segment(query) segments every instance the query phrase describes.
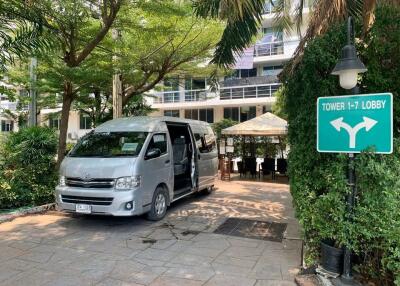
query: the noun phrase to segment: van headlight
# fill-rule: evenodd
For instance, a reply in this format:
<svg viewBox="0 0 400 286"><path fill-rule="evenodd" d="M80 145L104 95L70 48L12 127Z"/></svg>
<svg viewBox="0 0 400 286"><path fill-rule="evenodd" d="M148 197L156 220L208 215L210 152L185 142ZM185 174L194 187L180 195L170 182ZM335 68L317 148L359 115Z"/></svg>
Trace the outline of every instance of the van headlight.
<svg viewBox="0 0 400 286"><path fill-rule="evenodd" d="M61 187L65 187L66 185L66 183L65 176L60 175L59 178L59 186Z"/></svg>
<svg viewBox="0 0 400 286"><path fill-rule="evenodd" d="M130 176L128 177L123 177L116 179L115 185L115 189L118 190L126 190L136 188L140 186L141 178L141 176Z"/></svg>

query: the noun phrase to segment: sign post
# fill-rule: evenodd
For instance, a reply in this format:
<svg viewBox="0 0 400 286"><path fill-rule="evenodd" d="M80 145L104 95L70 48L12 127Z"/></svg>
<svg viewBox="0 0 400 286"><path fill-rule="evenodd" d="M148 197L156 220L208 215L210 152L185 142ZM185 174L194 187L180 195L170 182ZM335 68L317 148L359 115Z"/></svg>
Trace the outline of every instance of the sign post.
<svg viewBox="0 0 400 286"><path fill-rule="evenodd" d="M342 96L322 97L318 98L317 105L317 148L318 152L340 153L348 153L349 160L348 179L348 185L351 190L346 199L348 220L352 221L352 216L356 190L355 179L355 153L359 153L369 148L375 153L388 154L392 153L393 147L393 97L391 93L381 93L379 94L373 94ZM353 285L351 271L351 252L346 246L344 254L343 276L347 281L349 285Z"/></svg>

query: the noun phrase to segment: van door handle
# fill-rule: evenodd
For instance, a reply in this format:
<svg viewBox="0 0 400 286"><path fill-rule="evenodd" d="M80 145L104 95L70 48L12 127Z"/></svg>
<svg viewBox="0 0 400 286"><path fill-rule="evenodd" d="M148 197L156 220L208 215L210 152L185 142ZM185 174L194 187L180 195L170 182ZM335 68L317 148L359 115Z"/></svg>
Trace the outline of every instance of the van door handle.
<svg viewBox="0 0 400 286"><path fill-rule="evenodd" d="M198 155L198 159L201 159L201 157L199 153Z"/></svg>
<svg viewBox="0 0 400 286"><path fill-rule="evenodd" d="M170 160L166 160L165 163L165 164L169 164L170 162Z"/></svg>

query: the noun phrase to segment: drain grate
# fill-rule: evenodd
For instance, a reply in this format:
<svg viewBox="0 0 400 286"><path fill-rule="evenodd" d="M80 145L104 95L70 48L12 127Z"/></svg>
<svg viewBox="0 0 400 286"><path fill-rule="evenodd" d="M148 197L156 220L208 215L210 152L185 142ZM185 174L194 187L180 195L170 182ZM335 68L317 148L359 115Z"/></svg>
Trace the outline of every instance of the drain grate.
<svg viewBox="0 0 400 286"><path fill-rule="evenodd" d="M287 225L286 223L280 223L264 221L259 221L246 219L236 218L229 218L215 230L214 233L240 237L257 239L278 242L282 242L283 236L286 229Z"/></svg>

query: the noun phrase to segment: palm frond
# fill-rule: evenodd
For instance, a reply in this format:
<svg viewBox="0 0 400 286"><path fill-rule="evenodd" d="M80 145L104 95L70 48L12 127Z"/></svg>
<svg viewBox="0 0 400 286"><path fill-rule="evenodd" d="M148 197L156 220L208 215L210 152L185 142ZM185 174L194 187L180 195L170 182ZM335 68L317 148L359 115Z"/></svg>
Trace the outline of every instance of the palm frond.
<svg viewBox="0 0 400 286"><path fill-rule="evenodd" d="M292 1L290 0L279 0L275 2L274 9L275 14L274 19L274 27L279 30L284 31L288 33L291 31L293 27L293 23L290 10Z"/></svg>
<svg viewBox="0 0 400 286"><path fill-rule="evenodd" d="M303 22L303 10L305 2L305 0L299 0L299 3L296 5L294 13L294 20L297 32L297 34L301 36L301 26Z"/></svg>
<svg viewBox="0 0 400 286"><path fill-rule="evenodd" d="M19 58L33 55L36 53L41 52L50 47L50 42L48 38L42 37L43 26L46 21L39 11L29 6L29 2L14 0L5 0L0 2L0 70L5 70L7 65L14 63L15 58Z"/></svg>
<svg viewBox="0 0 400 286"><path fill-rule="evenodd" d="M308 41L319 35L324 33L332 24L344 20L349 14L355 18L360 18L362 14L362 9L364 0L317 0L314 4L312 12L305 35L301 39L299 44L294 54L293 59L290 64L286 66L284 72L291 71L296 67L300 60L305 47Z"/></svg>
<svg viewBox="0 0 400 286"><path fill-rule="evenodd" d="M226 21L226 26L220 41L218 43L213 58L211 62L221 67L225 67L226 68L235 63L235 55L242 53L245 48L250 44L259 31L259 29L262 18L265 0L198 0L194 2L196 16L217 18Z"/></svg>

